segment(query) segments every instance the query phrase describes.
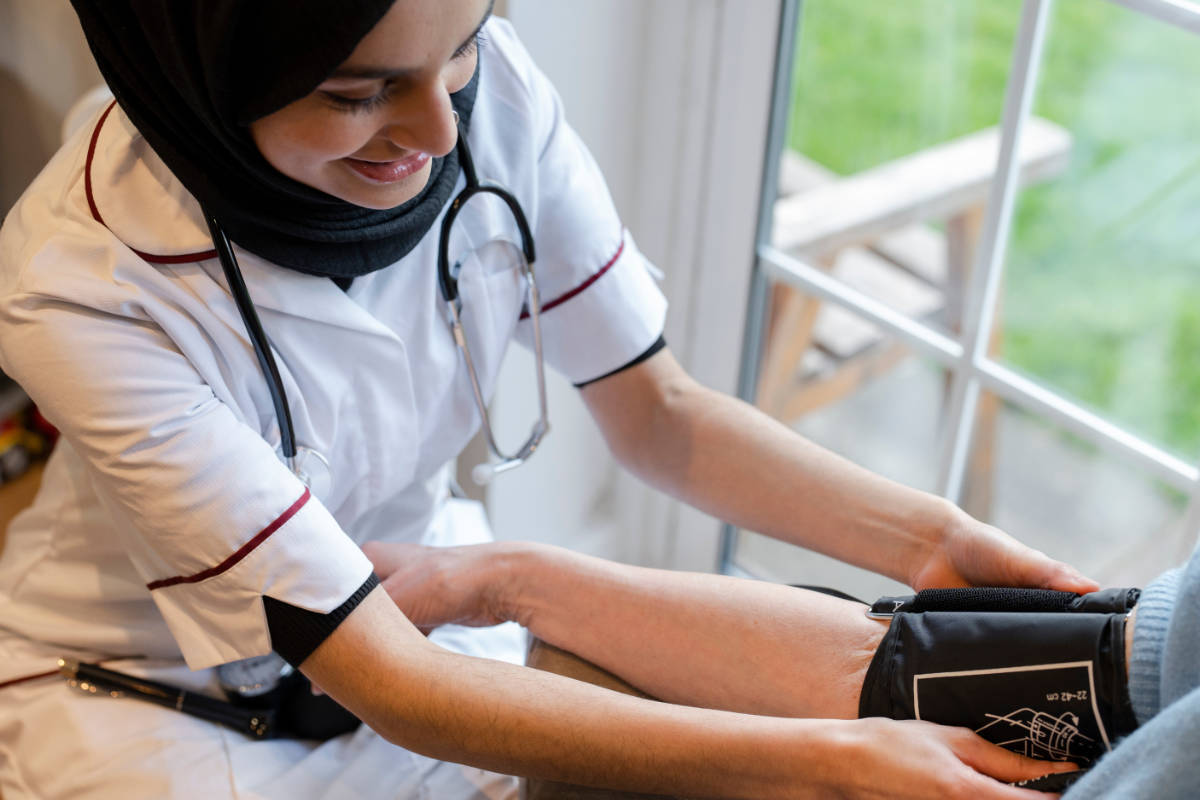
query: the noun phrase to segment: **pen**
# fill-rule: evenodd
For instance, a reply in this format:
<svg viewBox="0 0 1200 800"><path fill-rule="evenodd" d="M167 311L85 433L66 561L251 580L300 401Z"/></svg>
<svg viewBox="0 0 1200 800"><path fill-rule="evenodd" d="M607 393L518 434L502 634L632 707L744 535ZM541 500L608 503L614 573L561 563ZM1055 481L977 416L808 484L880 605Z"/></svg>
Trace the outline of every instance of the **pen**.
<svg viewBox="0 0 1200 800"><path fill-rule="evenodd" d="M144 700L222 725L258 739L272 738L275 734L274 711L269 709L248 709L176 687L144 679L73 659L59 658L58 663L60 672L71 686L90 694L104 693L114 698L126 696Z"/></svg>

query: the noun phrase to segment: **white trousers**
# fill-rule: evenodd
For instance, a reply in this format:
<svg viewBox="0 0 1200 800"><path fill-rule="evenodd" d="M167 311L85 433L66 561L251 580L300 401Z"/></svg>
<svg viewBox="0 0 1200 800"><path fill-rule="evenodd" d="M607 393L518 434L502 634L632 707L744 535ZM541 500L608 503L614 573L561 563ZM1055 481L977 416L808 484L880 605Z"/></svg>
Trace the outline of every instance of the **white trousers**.
<svg viewBox="0 0 1200 800"><path fill-rule="evenodd" d="M393 746L366 727L323 743L295 740L256 741L238 733L170 709L134 699L85 695L54 676L0 689L0 794L4 800L226 800L516 800L517 779L428 758ZM523 630L512 624L476 630L449 626L433 632L432 641L460 653L523 663L525 639ZM105 665L175 685L211 689L214 671L190 672L182 664L129 661ZM30 660L30 648L44 648L0 634L0 665Z"/></svg>

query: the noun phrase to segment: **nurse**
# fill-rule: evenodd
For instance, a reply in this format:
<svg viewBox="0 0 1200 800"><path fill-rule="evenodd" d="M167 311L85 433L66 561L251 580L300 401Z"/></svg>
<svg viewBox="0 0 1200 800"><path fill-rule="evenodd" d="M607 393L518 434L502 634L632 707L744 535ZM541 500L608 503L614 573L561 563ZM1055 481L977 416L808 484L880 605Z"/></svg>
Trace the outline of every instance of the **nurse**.
<svg viewBox="0 0 1200 800"><path fill-rule="evenodd" d="M737 401L703 390L684 374L661 342L666 305L551 87L486 0L192 1L72 0L115 101L67 142L6 218L0 238L0 368L20 382L62 433L35 504L12 524L0 568L0 783L5 797L512 797L512 773L700 797L1036 796L999 784L1047 771L961 731L890 721L828 721L757 716L639 701L519 667L522 640L515 626L473 632L447 625L424 638L380 587L362 543L468 544L490 537L477 508L449 499L447 466L480 425L472 381L486 401L509 340L534 345L539 326L546 362L576 383L619 460L648 480L726 519L882 572L912 585L1015 584L1088 591L1090 581L935 498L885 481L816 448ZM274 649L368 725L328 741L254 741L191 717L133 700L82 696L48 673L62 655L216 693L214 667ZM451 336L437 268L440 225L465 169L464 136L479 175L504 185L523 209L536 244L540 314L521 268L513 209L491 197L470 201L448 231L474 378ZM272 361L287 402L284 414L263 374ZM228 237L239 268L227 274L216 251ZM255 316L270 359L255 353ZM253 313L231 295L243 280Z"/></svg>

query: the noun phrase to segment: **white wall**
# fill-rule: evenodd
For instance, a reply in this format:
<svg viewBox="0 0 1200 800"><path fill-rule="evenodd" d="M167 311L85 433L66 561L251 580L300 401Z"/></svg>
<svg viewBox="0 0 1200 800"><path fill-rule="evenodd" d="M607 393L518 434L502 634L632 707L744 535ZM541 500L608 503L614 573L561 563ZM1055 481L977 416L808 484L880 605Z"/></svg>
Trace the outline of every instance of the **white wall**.
<svg viewBox="0 0 1200 800"><path fill-rule="evenodd" d="M85 91L101 81L73 10L66 0L0 0L0 214L5 213L58 147L62 118L74 101Z"/></svg>
<svg viewBox="0 0 1200 800"><path fill-rule="evenodd" d="M639 115L640 79L646 49L640 45L647 4L641 0L606 0L602 2L564 2L552 0L508 0L508 15L539 66L546 72L562 96L568 120L585 140L605 175L619 211L626 220L635 198L639 160L645 150ZM612 557L627 556L627 542L617 535L613 504L615 468L605 446L580 399L578 391L556 375L551 375L548 397L552 430L537 455L519 469L497 479L487 492L491 520L499 537L548 541ZM523 349L511 347L491 412L503 442L517 442L526 435L537 407L533 360Z"/></svg>
<svg viewBox="0 0 1200 800"><path fill-rule="evenodd" d="M736 387L766 130L778 13L778 0L572 0L509 0L509 15L527 47L561 92L569 118L604 170L619 211L644 252L667 274L663 286L671 303L666 335L673 352L690 372L706 384L732 393ZM553 541L638 563L704 569L715 566L718 522L647 489L614 467L573 389L556 382L550 398L553 431L541 452L523 468L497 481L489 492L489 507L499 536ZM516 439L527 430L535 404L529 360L522 351L509 360L524 373L503 375L495 400L495 415Z"/></svg>

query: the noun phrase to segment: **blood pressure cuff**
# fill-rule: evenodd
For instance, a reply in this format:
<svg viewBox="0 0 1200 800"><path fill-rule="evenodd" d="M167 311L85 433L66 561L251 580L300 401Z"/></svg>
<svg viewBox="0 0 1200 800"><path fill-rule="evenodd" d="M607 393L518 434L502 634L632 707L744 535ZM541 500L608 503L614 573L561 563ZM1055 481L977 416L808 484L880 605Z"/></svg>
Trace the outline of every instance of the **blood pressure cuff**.
<svg viewBox="0 0 1200 800"><path fill-rule="evenodd" d="M1126 615L1139 597L1136 589L1109 590L1084 595L1040 590L996 589L926 590L913 597L883 597L868 613L877 618L891 617L891 624L868 669L860 698L859 717L879 716L897 719L916 719L969 728L988 740L1031 758L1089 764L1137 726L1127 690L1124 638Z"/></svg>

